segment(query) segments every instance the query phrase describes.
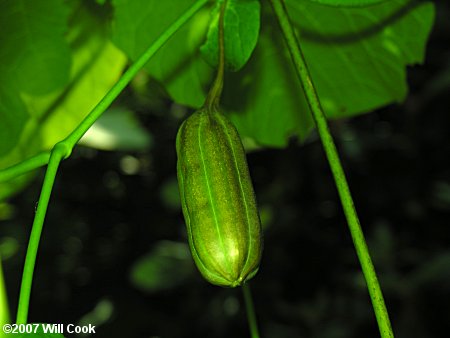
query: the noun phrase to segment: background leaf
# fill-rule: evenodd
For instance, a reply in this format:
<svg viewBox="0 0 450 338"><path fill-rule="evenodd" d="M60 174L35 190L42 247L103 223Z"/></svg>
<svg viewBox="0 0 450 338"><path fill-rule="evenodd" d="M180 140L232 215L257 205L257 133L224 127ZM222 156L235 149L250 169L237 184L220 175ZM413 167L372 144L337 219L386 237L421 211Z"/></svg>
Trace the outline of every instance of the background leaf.
<svg viewBox="0 0 450 338"><path fill-rule="evenodd" d="M69 79L70 57L69 47L64 38L67 26L68 9L63 2L56 0L44 0L28 1L22 0L12 1L0 0L0 21L2 25L0 32L0 138L0 156L4 156L14 148L18 143L28 118L27 110L20 96L21 92L44 94L61 87L66 84Z"/></svg>
<svg viewBox="0 0 450 338"><path fill-rule="evenodd" d="M70 53L68 45L64 38L67 27L68 8L64 3L58 0L36 0L32 1L20 0L12 1L0 0L0 21L2 25L0 32L0 72L3 82L5 76L15 83L18 89L25 92L36 94L44 94L61 87L66 84L69 79Z"/></svg>
<svg viewBox="0 0 450 338"><path fill-rule="evenodd" d="M193 107L200 107L203 103L208 85L212 78L212 69L200 56L199 48L205 38L210 16L210 7L204 7L171 38L155 55L146 66L146 70L156 79L163 82L168 93L176 102ZM163 2L156 0L114 0L113 3L115 8L114 41L133 61L171 24L188 8L196 1L190 0L176 0Z"/></svg>
<svg viewBox="0 0 450 338"><path fill-rule="evenodd" d="M287 0L290 15L298 30L302 46L324 109L329 118L345 117L364 113L393 102L402 102L407 92L405 66L423 62L425 46L434 18L434 6L429 2L412 2L408 0L392 0L368 7L350 8L331 7L308 1ZM285 146L290 136L305 138L313 127L308 108L276 21L269 6L264 3L261 34L253 56L239 73L226 75L223 104L242 135L251 137L264 146ZM196 108L202 105L213 72L198 55L198 46L204 38L207 22L206 15L212 8L206 8L199 13L158 52L147 68L151 75L164 84L169 94L176 102ZM162 5L158 2L116 0L115 40L133 59L171 22L193 1L179 0Z"/></svg>
<svg viewBox="0 0 450 338"><path fill-rule="evenodd" d="M403 101L407 93L406 70L407 65L423 62L425 46L434 18L434 6L430 3L411 3L407 1L391 1L367 8L334 8L308 2L287 0L289 13L297 28L304 53L325 112L329 118L345 117L367 112L390 103ZM252 136L261 144L277 146L285 146L290 136L297 136L304 139L313 126L301 89L277 26L273 20L270 9L266 8L261 37L254 56L239 76L230 76L226 81L224 105L232 114L232 119L243 134Z"/></svg>
<svg viewBox="0 0 450 338"><path fill-rule="evenodd" d="M149 149L152 141L150 135L141 125L137 117L132 111L122 108L111 108L104 113L86 133L80 141L79 144L102 150L113 150L144 151Z"/></svg>
<svg viewBox="0 0 450 338"><path fill-rule="evenodd" d="M226 69L232 71L237 71L243 67L250 57L256 45L258 39L260 24L260 4L259 0L228 0L224 18L224 36ZM216 67L218 60L218 26L220 9L222 1L217 4L212 14L211 23L208 32L206 41L201 47L202 55L210 65Z"/></svg>
<svg viewBox="0 0 450 338"><path fill-rule="evenodd" d="M168 241L161 241L156 246L149 254L139 259L134 265L130 273L130 278L135 287L148 292L156 292L168 289L174 288L186 282L186 279L191 275L194 270L193 262L187 244Z"/></svg>
<svg viewBox="0 0 450 338"><path fill-rule="evenodd" d="M1 97L0 106L0 156L7 154L18 142L23 129L26 123L28 117L28 113L26 107L21 99L17 90L0 82L0 93Z"/></svg>
<svg viewBox="0 0 450 338"><path fill-rule="evenodd" d="M27 110L28 118L22 128L23 130L18 141L5 156L0 157L0 168L4 168L17 163L42 151L51 149L53 145L65 138L82 120L107 92L121 74L126 62L126 57L109 41L109 30L108 13L104 8L89 7L82 3L72 3L70 33L67 38L71 51L72 62L70 72L70 81L65 87L45 95L40 95L21 93L22 100ZM26 184L30 176L22 176L12 181L0 184L0 199L7 197ZM17 118L15 124L17 125L21 119Z"/></svg>

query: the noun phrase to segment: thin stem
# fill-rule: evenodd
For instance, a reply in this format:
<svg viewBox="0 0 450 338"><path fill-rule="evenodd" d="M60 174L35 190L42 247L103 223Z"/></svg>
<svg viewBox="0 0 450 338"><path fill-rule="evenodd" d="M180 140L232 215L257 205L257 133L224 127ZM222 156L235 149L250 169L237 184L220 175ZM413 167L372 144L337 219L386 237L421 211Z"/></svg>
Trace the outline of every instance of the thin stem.
<svg viewBox="0 0 450 338"><path fill-rule="evenodd" d="M41 192L31 232L24 266L17 313L17 319L16 321L18 324L27 322L28 310L33 276L37 253L45 217L53 186L59 165L62 160L68 153L68 149L60 143L53 148L51 153Z"/></svg>
<svg viewBox="0 0 450 338"><path fill-rule="evenodd" d="M313 83L299 43L296 37L283 0L270 0L276 16L278 20L301 83L321 140L333 175L356 251L367 285L378 324L381 336L384 338L392 338L394 337L381 289L378 280L359 221L347 181L332 137L327 125L326 119Z"/></svg>
<svg viewBox="0 0 450 338"><path fill-rule="evenodd" d="M218 67L216 77L205 100L204 106L208 111L212 111L217 110L221 96L223 87L224 70L225 66L224 27L224 18L227 4L227 0L224 0L221 6L219 17L218 30Z"/></svg>
<svg viewBox="0 0 450 338"><path fill-rule="evenodd" d="M6 288L4 280L2 265L1 256L0 259L0 326L1 328L4 324L9 323L10 318L9 317L9 310L7 296ZM2 336L2 332L0 332L0 337Z"/></svg>
<svg viewBox="0 0 450 338"><path fill-rule="evenodd" d="M257 322L252 298L251 293L250 287L248 283L245 283L242 287L247 315L250 330L251 334L251 338L260 338L259 334Z"/></svg>
<svg viewBox="0 0 450 338"><path fill-rule="evenodd" d="M169 39L173 34L197 12L209 0L198 0L160 36L124 74L105 96L68 137L54 146L49 156L48 165L43 184L31 232L24 266L18 306L16 323L27 323L28 312L34 268L44 221L53 185L60 162L70 156L73 148L78 142L84 134L95 122L127 85L138 72L149 60ZM7 173L11 177L18 176L13 174L18 172L25 173L24 168L28 168L35 169L34 165L29 164L23 168L19 165ZM34 163L35 159L31 158L29 163ZM39 157L39 163L43 159Z"/></svg>
<svg viewBox="0 0 450 338"><path fill-rule="evenodd" d="M50 151L46 151L38 154L30 158L12 166L4 169L0 171L0 183L5 182L11 179L26 173L43 166L49 162L50 156Z"/></svg>

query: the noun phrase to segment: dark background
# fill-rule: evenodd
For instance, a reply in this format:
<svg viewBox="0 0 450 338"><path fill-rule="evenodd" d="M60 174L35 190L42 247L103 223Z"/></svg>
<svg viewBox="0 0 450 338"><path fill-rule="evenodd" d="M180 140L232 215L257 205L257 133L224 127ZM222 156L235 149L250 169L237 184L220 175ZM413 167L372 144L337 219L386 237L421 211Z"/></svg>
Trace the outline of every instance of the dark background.
<svg viewBox="0 0 450 338"><path fill-rule="evenodd" d="M77 146L71 159L62 164L54 187L38 256L29 316L31 322L76 323L84 316L84 322L97 324L96 337L249 337L241 289L224 289L207 284L186 260L164 272L165 277L154 290L138 288L129 275L137 260L166 241L186 243L184 224L175 193L176 158L174 138L186 111L160 98L156 85L149 85L146 92L137 93L130 87L117 102L135 110L153 138L153 147L147 153L103 152ZM408 69L410 93L403 104L390 106L356 118L330 122L385 297L396 337L447 337L450 330L450 103L450 40L449 3L437 2L437 20L428 46L426 64ZM314 133L303 145L292 139L287 149L267 149L248 153L248 160L265 229L265 246L260 270L251 283L261 337L312 337L317 338L378 337L377 326L329 168L317 137ZM2 223L1 237L14 238L19 245L17 252L3 263L12 314L16 312L21 275L28 237L43 177L42 171L31 186L10 201L12 216ZM125 164L131 159L139 168L130 175Z"/></svg>

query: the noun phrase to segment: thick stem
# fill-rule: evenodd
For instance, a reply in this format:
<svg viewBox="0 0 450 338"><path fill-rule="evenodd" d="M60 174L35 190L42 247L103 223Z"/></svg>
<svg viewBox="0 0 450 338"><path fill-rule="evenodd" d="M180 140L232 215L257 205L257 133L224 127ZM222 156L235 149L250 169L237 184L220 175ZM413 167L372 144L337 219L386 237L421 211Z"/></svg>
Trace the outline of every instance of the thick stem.
<svg viewBox="0 0 450 338"><path fill-rule="evenodd" d="M302 86L317 129L325 151L338 191L356 251L367 285L378 324L381 336L384 338L392 338L394 337L381 289L378 280L358 218L348 184L332 137L322 108L299 43L296 37L283 0L270 0L274 11L279 23Z"/></svg>

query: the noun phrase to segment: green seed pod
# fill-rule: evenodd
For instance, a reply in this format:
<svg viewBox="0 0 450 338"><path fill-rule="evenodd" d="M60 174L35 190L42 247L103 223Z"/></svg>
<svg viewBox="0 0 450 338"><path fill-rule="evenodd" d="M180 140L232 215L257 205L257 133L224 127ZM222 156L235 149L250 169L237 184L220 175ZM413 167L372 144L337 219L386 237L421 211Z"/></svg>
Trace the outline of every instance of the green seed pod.
<svg viewBox="0 0 450 338"><path fill-rule="evenodd" d="M260 221L254 193L243 147L236 128L223 114L215 110L211 111L205 108L196 112L183 122L177 134L176 146L178 159L177 170L183 212L186 223L190 248L195 262L203 277L212 284L229 287L237 287L255 275L258 269L262 250L262 237Z"/></svg>

